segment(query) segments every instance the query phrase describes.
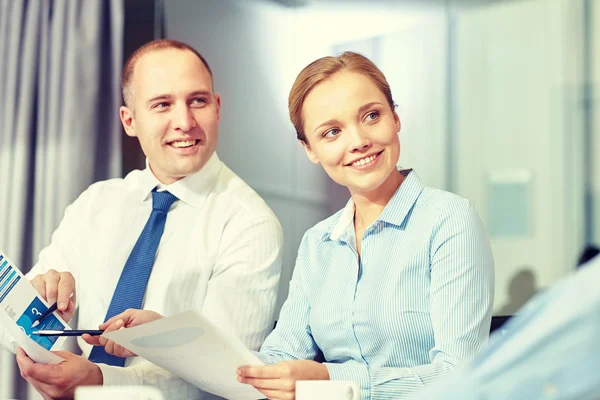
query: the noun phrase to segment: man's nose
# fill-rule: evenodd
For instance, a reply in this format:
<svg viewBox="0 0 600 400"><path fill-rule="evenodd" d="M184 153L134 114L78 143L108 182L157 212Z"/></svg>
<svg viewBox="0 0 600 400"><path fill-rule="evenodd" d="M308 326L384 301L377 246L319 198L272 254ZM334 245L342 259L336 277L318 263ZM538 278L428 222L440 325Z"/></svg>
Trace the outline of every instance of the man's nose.
<svg viewBox="0 0 600 400"><path fill-rule="evenodd" d="M184 106L178 108L175 115L173 120L173 124L175 129L180 130L186 132L192 129L196 126L196 122L193 113L189 107Z"/></svg>

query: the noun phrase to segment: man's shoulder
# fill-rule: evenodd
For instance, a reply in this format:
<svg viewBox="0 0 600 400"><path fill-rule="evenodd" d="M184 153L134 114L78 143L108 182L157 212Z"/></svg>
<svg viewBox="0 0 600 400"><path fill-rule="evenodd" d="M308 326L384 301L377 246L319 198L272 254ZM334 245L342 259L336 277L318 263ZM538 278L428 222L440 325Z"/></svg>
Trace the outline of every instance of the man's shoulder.
<svg viewBox="0 0 600 400"><path fill-rule="evenodd" d="M219 207L226 207L228 211L233 214L242 213L250 218L258 218L277 219L274 213L261 196L248 184L224 164L223 165L220 174L210 195L214 198L214 203L219 205Z"/></svg>
<svg viewBox="0 0 600 400"><path fill-rule="evenodd" d="M123 191L130 191L132 188L130 182L127 181L127 178L113 178L110 179L99 181L91 184L86 191L95 196L108 195L123 193Z"/></svg>
<svg viewBox="0 0 600 400"><path fill-rule="evenodd" d="M92 183L79 197L77 201L93 201L107 199L114 200L120 198L124 198L135 190L135 183L143 171L136 170L131 172L124 178L113 178Z"/></svg>

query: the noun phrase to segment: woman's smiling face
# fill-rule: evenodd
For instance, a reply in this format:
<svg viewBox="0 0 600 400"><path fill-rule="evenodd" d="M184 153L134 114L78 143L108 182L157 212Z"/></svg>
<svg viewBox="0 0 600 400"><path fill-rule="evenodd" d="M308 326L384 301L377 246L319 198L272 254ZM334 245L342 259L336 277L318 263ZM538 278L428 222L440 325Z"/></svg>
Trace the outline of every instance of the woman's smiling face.
<svg viewBox="0 0 600 400"><path fill-rule="evenodd" d="M383 185L396 169L396 165L400 155L400 145L398 135L400 128L400 121L396 113L391 108L385 96L371 78L362 74L342 70L314 87L306 97L302 107L303 125L307 143L303 143L309 159L315 163L320 163L331 178L339 184L348 187L352 194L369 194Z"/></svg>

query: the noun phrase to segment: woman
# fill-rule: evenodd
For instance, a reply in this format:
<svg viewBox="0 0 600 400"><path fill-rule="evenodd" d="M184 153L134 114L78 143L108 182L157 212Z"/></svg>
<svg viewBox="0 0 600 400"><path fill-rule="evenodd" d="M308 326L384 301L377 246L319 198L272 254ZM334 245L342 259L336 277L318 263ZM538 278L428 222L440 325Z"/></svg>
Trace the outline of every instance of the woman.
<svg viewBox="0 0 600 400"><path fill-rule="evenodd" d="M238 380L254 386L269 398L294 398L295 381L317 379L350 380L360 383L363 399L398 398L421 389L482 349L486 344L490 325L494 286L492 253L481 221L468 201L450 193L424 186L414 171L396 169L400 153L399 132L401 126L387 81L382 73L370 60L356 53L347 52L338 57L324 57L308 65L297 77L289 97L289 110L298 138L310 160L321 165L333 180L349 189L351 198L345 208L307 231L301 243L288 297L282 309L276 329L267 338L258 355L268 366L243 367L238 370ZM159 316L140 311L115 317L100 328L106 328L119 319L110 329L146 322ZM312 361L320 349L326 362ZM124 352L109 342L107 351Z"/></svg>

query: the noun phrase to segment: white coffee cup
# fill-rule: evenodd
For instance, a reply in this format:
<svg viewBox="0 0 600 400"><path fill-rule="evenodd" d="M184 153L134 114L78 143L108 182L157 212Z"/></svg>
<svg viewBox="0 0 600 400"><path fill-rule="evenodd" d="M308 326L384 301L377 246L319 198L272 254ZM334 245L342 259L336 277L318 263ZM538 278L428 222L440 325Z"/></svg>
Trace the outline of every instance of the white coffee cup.
<svg viewBox="0 0 600 400"><path fill-rule="evenodd" d="M312 380L305 381L296 381L296 400L360 400L360 388L358 383L349 381Z"/></svg>

